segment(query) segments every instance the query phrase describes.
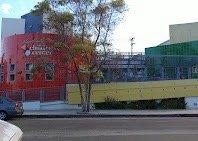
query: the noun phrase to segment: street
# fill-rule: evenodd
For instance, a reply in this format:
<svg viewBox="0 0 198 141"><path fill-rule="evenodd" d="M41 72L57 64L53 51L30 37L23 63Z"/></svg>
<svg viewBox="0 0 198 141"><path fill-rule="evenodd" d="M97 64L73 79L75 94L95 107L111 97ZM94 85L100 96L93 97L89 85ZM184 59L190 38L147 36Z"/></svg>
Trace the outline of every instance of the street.
<svg viewBox="0 0 198 141"><path fill-rule="evenodd" d="M36 119L25 118L17 119L11 119L7 121L21 128L24 133L23 141L94 141L155 141L197 141L198 135L198 118L165 118L97 118L71 119L63 118L53 119L55 118L44 119L40 118Z"/></svg>

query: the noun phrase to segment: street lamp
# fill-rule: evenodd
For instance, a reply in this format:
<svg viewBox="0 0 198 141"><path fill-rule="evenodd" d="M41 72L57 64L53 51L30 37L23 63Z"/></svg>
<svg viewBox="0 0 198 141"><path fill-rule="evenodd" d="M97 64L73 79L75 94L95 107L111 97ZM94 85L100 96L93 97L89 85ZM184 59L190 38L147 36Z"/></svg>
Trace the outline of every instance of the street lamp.
<svg viewBox="0 0 198 141"><path fill-rule="evenodd" d="M135 44L134 41L135 38L133 36L130 40L131 44L131 57L133 54L133 45Z"/></svg>

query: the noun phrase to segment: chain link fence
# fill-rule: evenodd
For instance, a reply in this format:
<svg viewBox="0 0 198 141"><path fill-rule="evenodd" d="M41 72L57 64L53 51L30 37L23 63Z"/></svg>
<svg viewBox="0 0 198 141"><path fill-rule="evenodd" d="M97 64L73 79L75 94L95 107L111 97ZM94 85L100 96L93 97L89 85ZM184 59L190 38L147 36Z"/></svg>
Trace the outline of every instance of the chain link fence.
<svg viewBox="0 0 198 141"><path fill-rule="evenodd" d="M0 91L0 96L8 97L9 98L15 101L29 102L34 101L46 102L59 101L67 101L68 99L67 94L66 96L66 91L64 86L60 87L56 87L46 88L26 89L18 90L12 90Z"/></svg>
<svg viewBox="0 0 198 141"><path fill-rule="evenodd" d="M101 78L98 82L104 83L105 82L139 82L146 81L167 80L189 79L194 79L198 78L198 55L144 55L140 54L134 55L126 55L126 58L122 53L121 57L118 56L113 59L107 60L106 64L104 65L103 66L103 78Z"/></svg>
<svg viewBox="0 0 198 141"><path fill-rule="evenodd" d="M194 79L198 78L198 55L145 55L140 53L134 54L128 54L117 54L110 58L102 67L103 77L99 79L95 80L95 83L99 83L122 82L142 82L146 81L169 80L190 79ZM21 101L25 102L30 101L37 101L46 102L63 100L67 100L66 88L64 86L60 87L40 88L33 89L13 90L0 91L0 96L5 96L17 101Z"/></svg>

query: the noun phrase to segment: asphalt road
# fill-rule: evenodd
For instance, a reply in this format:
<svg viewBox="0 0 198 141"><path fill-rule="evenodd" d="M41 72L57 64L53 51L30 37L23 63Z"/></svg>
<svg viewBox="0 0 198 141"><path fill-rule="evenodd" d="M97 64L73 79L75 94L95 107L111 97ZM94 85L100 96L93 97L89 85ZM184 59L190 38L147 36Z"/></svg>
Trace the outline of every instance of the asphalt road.
<svg viewBox="0 0 198 141"><path fill-rule="evenodd" d="M23 141L198 141L198 118L125 118L121 119L117 118L113 119L114 118L102 118L78 119L28 119L23 118L19 119L12 119L8 121L16 125L21 128L24 133Z"/></svg>

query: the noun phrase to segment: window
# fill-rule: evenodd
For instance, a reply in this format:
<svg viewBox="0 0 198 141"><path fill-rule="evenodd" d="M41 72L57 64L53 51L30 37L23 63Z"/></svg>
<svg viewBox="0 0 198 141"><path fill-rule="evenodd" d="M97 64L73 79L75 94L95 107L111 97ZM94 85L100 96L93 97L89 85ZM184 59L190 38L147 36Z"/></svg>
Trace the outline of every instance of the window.
<svg viewBox="0 0 198 141"><path fill-rule="evenodd" d="M54 63L46 63L45 67L45 71L46 73L51 72L55 71L54 70Z"/></svg>
<svg viewBox="0 0 198 141"><path fill-rule="evenodd" d="M14 81L15 79L15 74L10 74L10 81Z"/></svg>
<svg viewBox="0 0 198 141"><path fill-rule="evenodd" d="M16 69L15 64L10 64L9 69L10 72L9 77L9 81L15 81L15 71Z"/></svg>
<svg viewBox="0 0 198 141"><path fill-rule="evenodd" d="M27 81L31 81L33 78L33 74L29 73L25 75L25 80Z"/></svg>
<svg viewBox="0 0 198 141"><path fill-rule="evenodd" d="M3 65L0 65L0 73L3 73Z"/></svg>
<svg viewBox="0 0 198 141"><path fill-rule="evenodd" d="M53 80L54 74L54 63L50 63L52 62L48 63L47 63L45 67L45 80Z"/></svg>
<svg viewBox="0 0 198 141"><path fill-rule="evenodd" d="M10 64L10 72L16 71L15 70L15 64Z"/></svg>
<svg viewBox="0 0 198 141"><path fill-rule="evenodd" d="M31 63L26 63L25 68L26 71L32 71L33 67L33 64Z"/></svg>
<svg viewBox="0 0 198 141"><path fill-rule="evenodd" d="M3 65L0 65L0 82L1 84L4 80L3 67Z"/></svg>
<svg viewBox="0 0 198 141"><path fill-rule="evenodd" d="M0 78L0 82L1 84L4 80L4 78L3 74L1 74Z"/></svg>
<svg viewBox="0 0 198 141"><path fill-rule="evenodd" d="M25 79L26 81L30 81L33 80L33 73L31 72L33 69L33 64L31 63L26 63L25 66L25 72L26 70Z"/></svg>
<svg viewBox="0 0 198 141"><path fill-rule="evenodd" d="M45 79L48 80L53 80L53 74L49 73L46 73L45 75Z"/></svg>
<svg viewBox="0 0 198 141"><path fill-rule="evenodd" d="M195 65L192 69L192 73L198 73L198 69Z"/></svg>

